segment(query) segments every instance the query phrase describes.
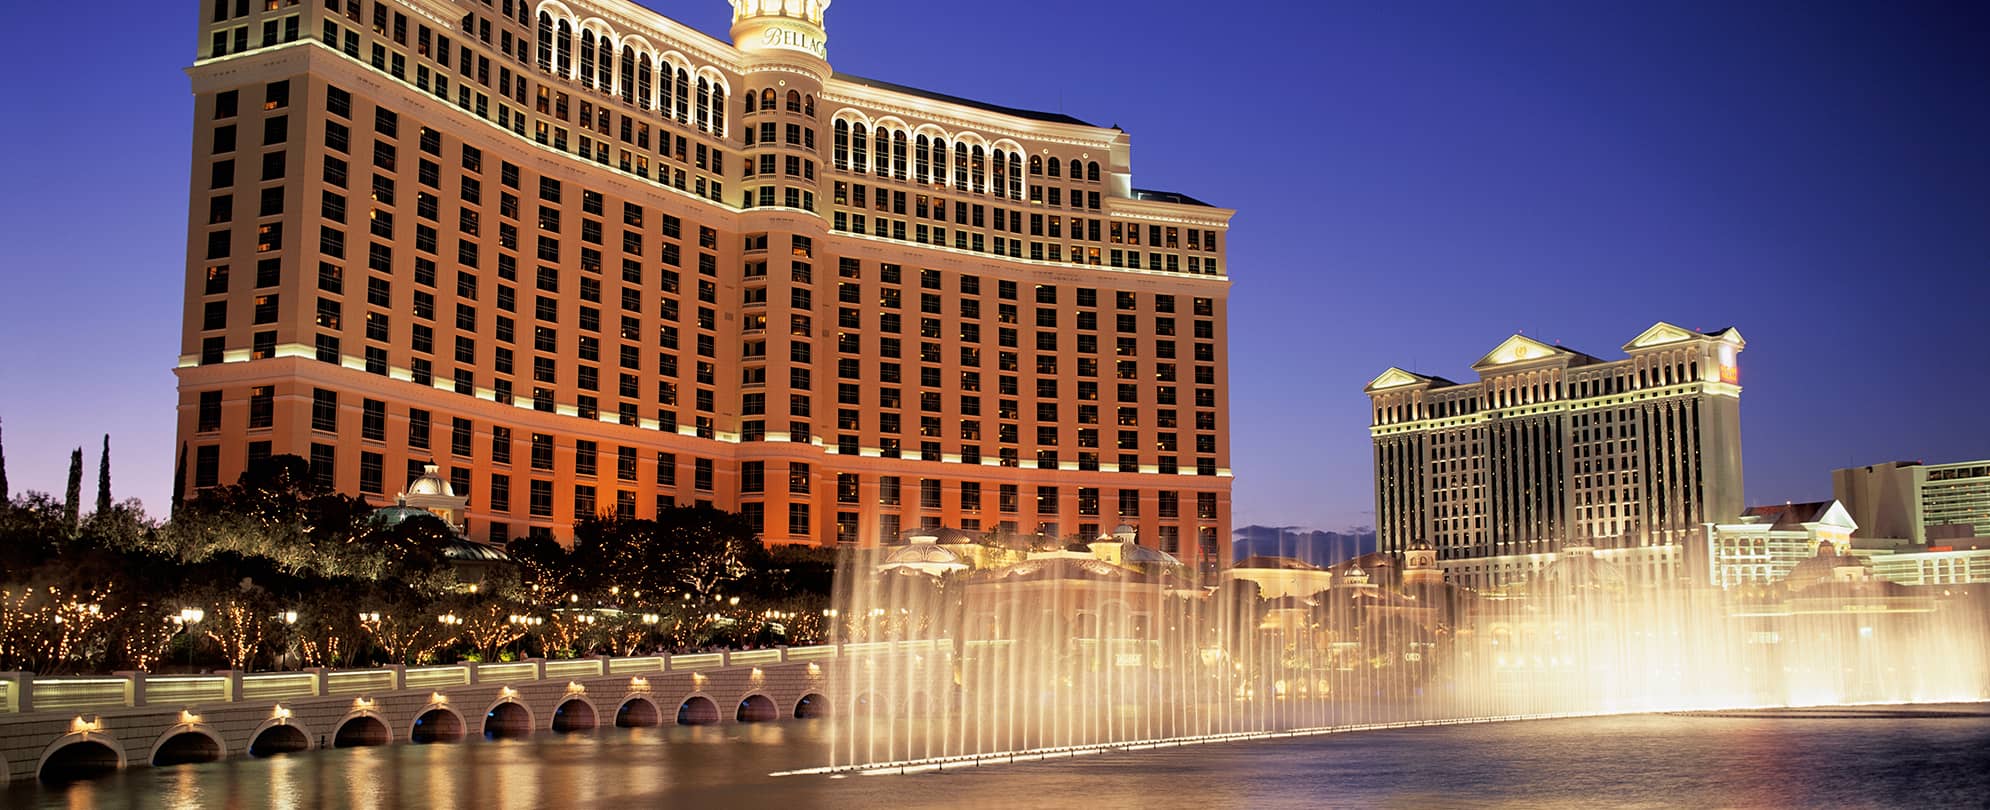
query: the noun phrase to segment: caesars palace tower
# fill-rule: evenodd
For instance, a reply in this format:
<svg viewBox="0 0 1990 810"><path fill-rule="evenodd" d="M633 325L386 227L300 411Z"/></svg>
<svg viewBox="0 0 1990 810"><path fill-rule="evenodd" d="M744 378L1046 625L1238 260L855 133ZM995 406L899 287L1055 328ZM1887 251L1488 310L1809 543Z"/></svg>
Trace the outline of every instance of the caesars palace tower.
<svg viewBox="0 0 1990 810"><path fill-rule="evenodd" d="M1209 570L1228 561L1231 517L1224 235L1233 211L1133 185L1129 134L1060 114L1015 109L835 72L827 59L826 0L735 0L730 44L625 0L200 0L198 57L189 71L195 107L177 429L187 471L180 496L233 481L256 459L295 454L325 486L386 505L431 463L468 502L467 531L473 539L570 538L574 520L600 512L642 518L674 505L706 504L743 513L769 543L877 544L917 528L1087 537L1128 525L1148 544Z"/></svg>

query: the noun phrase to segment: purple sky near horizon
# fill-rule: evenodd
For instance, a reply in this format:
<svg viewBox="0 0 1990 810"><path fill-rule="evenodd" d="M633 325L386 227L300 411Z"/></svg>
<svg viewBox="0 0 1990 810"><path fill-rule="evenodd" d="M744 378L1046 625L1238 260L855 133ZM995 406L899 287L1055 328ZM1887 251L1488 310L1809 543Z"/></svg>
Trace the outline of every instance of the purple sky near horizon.
<svg viewBox="0 0 1990 810"><path fill-rule="evenodd" d="M1340 528L1369 522L1373 499L1364 383L1391 365L1468 382L1470 364L1515 330L1608 359L1655 320L1703 330L1735 325L1750 343L1741 357L1747 501L1757 503L1829 497L1831 468L1898 459L1941 461L1990 457L1983 406L1990 396L1990 87L1990 7L1966 3L1356 3L1008 2L1003 13L894 0L838 0L828 12L831 62L844 71L1009 106L1057 111L1132 133L1135 185L1178 191L1239 211L1229 235L1232 464L1236 471L1235 523ZM17 123L0 134L0 211L11 228L0 251L0 418L11 488L61 492L70 448L85 447L85 497L92 497L100 435L112 433L114 490L162 515L170 486L192 104L183 72L196 44L194 2L27 3L15 15L17 32L90 32L90 36L22 36L5 54ZM723 0L650 0L645 4L723 40L730 10Z"/></svg>

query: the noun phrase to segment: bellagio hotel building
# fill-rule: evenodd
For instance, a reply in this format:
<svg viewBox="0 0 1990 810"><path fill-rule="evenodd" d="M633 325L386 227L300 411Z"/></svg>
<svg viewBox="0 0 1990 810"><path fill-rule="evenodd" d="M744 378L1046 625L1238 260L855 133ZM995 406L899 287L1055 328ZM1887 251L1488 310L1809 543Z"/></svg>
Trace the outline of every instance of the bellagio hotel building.
<svg viewBox="0 0 1990 810"><path fill-rule="evenodd" d="M1392 367L1366 387L1372 406L1378 545L1398 554L1415 544L1428 542L1449 582L1487 590L1526 580L1571 547L1587 548L1634 580L1673 581L1705 568L1687 557L1703 546L1704 524L1740 514L1743 506L1737 355L1746 345L1735 329L1703 333L1660 322L1623 346L1627 358L1609 361L1514 334L1472 366L1479 381L1461 384Z"/></svg>
<svg viewBox="0 0 1990 810"><path fill-rule="evenodd" d="M256 458L294 453L333 488L385 504L431 462L468 498L471 537L569 536L575 519L600 512L645 518L668 506L704 503L745 514L768 542L871 545L921 527L1089 538L1129 523L1144 543L1210 568L1228 558L1231 485L1227 423L1225 211L1181 194L1133 188L1128 134L1061 115L1018 110L831 71L820 0L735 0L730 45L625 0L201 0L199 57L190 69L196 108L178 416L190 492L231 481Z"/></svg>

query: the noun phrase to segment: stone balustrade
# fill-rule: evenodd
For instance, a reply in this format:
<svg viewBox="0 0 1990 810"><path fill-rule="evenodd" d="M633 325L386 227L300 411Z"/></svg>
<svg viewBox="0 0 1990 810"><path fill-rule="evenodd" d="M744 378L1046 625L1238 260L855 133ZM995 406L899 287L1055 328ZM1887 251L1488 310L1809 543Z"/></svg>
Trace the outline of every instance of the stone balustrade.
<svg viewBox="0 0 1990 810"><path fill-rule="evenodd" d="M846 660L937 648L931 641L854 644L685 654L342 669L315 668L285 672L220 672L187 676L124 671L106 676L42 677L16 672L0 673L0 779L67 778L135 765L209 761L235 755L260 756L329 747L454 741L475 735L490 737L585 730L604 725L631 726L752 722L826 715L837 702L868 698L832 693L827 668Z"/></svg>

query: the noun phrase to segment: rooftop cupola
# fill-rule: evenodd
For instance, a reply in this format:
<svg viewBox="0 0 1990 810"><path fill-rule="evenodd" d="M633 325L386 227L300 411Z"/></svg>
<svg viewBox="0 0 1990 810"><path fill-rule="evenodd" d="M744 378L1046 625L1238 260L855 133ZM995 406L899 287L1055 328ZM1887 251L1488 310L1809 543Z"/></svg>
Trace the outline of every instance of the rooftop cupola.
<svg viewBox="0 0 1990 810"><path fill-rule="evenodd" d="M730 0L734 10L731 34L735 46L750 55L763 56L785 56L784 52L812 57L826 66L827 60L824 13L832 0Z"/></svg>

